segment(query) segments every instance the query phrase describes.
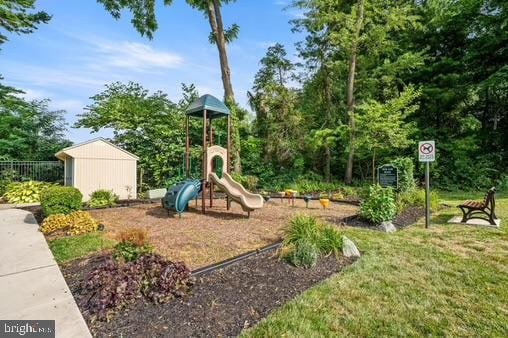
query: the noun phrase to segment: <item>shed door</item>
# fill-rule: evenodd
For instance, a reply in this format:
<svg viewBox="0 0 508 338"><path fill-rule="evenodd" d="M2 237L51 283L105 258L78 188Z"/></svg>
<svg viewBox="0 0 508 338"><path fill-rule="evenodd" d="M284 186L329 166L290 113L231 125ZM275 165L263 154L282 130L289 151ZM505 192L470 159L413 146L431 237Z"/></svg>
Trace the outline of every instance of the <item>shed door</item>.
<svg viewBox="0 0 508 338"><path fill-rule="evenodd" d="M74 158L67 158L65 161L65 186L73 186L73 176Z"/></svg>

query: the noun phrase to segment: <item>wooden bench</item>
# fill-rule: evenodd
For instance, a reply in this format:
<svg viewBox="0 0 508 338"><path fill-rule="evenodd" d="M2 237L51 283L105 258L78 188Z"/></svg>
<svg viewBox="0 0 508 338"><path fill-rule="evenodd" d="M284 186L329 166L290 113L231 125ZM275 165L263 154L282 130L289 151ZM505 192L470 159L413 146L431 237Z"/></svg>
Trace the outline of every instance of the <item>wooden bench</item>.
<svg viewBox="0 0 508 338"><path fill-rule="evenodd" d="M492 225L496 225L495 220L497 218L495 214L495 194L496 190L493 186L487 193L483 201L476 201L468 200L457 207L461 209L463 217L461 222L465 223L471 219L482 219L488 221Z"/></svg>

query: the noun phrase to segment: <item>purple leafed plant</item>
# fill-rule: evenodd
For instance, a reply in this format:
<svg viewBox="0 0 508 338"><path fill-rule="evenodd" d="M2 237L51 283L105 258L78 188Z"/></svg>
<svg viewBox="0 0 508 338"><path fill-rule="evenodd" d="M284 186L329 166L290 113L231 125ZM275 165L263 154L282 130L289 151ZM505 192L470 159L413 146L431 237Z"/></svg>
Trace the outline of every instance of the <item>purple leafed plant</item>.
<svg viewBox="0 0 508 338"><path fill-rule="evenodd" d="M161 303L176 297L183 296L193 284L190 271L184 264L171 262L156 254L148 254L140 257L135 261L124 263L109 259L98 267L90 272L84 286L91 296L85 299L83 306L91 315L100 320L108 320L113 311L123 307L143 296L154 302Z"/></svg>

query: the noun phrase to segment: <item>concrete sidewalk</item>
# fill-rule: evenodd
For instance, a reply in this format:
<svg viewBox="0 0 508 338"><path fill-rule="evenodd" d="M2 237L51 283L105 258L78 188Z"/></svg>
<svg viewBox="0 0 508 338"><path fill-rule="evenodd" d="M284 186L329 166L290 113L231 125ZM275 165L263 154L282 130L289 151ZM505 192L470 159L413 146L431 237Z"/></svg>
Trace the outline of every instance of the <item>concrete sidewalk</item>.
<svg viewBox="0 0 508 338"><path fill-rule="evenodd" d="M38 230L38 224L31 213L20 209L0 210L0 320L55 320L56 332L56 337L91 337L89 330L62 275L42 234Z"/></svg>

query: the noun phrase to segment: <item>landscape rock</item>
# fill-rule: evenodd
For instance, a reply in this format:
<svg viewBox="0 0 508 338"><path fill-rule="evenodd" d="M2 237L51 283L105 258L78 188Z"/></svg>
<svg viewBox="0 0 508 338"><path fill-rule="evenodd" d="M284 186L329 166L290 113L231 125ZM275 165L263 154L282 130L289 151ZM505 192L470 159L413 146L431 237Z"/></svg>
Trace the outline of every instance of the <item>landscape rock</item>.
<svg viewBox="0 0 508 338"><path fill-rule="evenodd" d="M384 221L386 222L382 222L378 227L379 230L388 233L392 233L396 231L397 231L395 227L391 221Z"/></svg>
<svg viewBox="0 0 508 338"><path fill-rule="evenodd" d="M342 246L343 255L346 257L359 257L361 256L359 251L353 241L350 240L350 239L345 236L342 237L343 243L343 248Z"/></svg>

